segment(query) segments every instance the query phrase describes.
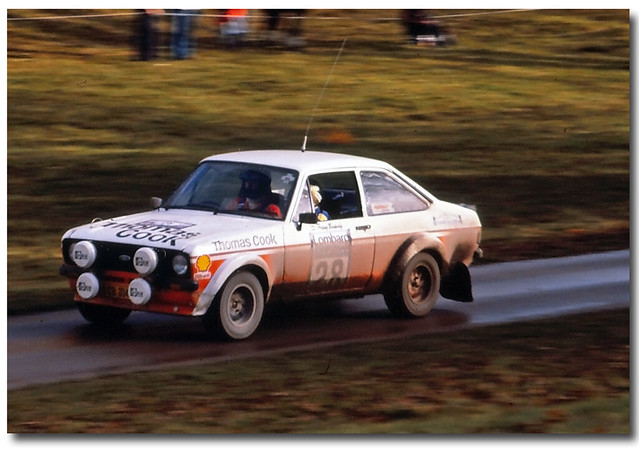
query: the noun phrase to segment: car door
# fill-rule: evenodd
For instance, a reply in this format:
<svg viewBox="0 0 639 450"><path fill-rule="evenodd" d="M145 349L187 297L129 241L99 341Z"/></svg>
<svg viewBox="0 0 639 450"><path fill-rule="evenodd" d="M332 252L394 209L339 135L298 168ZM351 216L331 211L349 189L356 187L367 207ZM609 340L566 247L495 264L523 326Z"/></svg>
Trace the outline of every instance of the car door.
<svg viewBox="0 0 639 450"><path fill-rule="evenodd" d="M432 227L433 219L430 213L430 201L415 190L406 182L388 171L377 169L360 171L360 179L363 189L366 212L371 226L375 233L375 259L370 282L371 287L375 288L381 285L387 270L397 252L405 242L417 233L428 231Z"/></svg>
<svg viewBox="0 0 639 450"><path fill-rule="evenodd" d="M371 275L375 244L373 231L363 211L359 185L354 171L336 171L311 175L305 181L291 223L287 224L285 234L284 293L290 296L309 296L333 293L360 291L364 289Z"/></svg>

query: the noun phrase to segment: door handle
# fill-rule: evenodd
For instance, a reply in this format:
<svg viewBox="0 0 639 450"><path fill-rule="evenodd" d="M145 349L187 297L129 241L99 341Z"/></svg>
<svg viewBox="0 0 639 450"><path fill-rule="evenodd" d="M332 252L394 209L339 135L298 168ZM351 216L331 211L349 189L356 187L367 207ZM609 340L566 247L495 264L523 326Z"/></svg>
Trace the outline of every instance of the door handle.
<svg viewBox="0 0 639 450"><path fill-rule="evenodd" d="M371 227L371 225L358 225L360 226L356 226L356 230L361 231L365 231L370 229Z"/></svg>

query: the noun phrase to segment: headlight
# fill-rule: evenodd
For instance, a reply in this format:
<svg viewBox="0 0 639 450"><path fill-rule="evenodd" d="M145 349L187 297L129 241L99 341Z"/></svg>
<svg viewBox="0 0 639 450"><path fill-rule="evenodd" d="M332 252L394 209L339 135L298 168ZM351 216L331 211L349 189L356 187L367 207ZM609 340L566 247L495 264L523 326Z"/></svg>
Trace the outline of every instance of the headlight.
<svg viewBox="0 0 639 450"><path fill-rule="evenodd" d="M134 256L134 266L137 272L143 275L147 275L153 272L156 268L158 264L158 257L156 252L152 248L144 247L137 250Z"/></svg>
<svg viewBox="0 0 639 450"><path fill-rule="evenodd" d="M97 257L97 250L94 244L88 241L81 241L71 246L69 251L71 259L73 260L76 265L82 268L89 268L95 261Z"/></svg>
<svg viewBox="0 0 639 450"><path fill-rule="evenodd" d="M172 265L174 272L178 275L182 275L186 274L189 267L189 262L186 256L181 254L178 254L173 258Z"/></svg>

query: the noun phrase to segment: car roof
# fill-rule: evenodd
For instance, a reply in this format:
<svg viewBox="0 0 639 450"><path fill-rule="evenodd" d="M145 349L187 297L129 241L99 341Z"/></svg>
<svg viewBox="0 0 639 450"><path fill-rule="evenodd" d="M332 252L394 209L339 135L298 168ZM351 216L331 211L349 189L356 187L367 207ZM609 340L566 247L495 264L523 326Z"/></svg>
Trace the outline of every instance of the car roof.
<svg viewBox="0 0 639 450"><path fill-rule="evenodd" d="M214 155L204 159L203 161L232 161L283 167L290 169L296 170L301 173L313 170L319 170L343 168L356 168L360 167L373 168L382 168L393 171L395 170L391 165L382 161L364 157L336 153L316 151L286 150L251 150L249 151L241 151Z"/></svg>

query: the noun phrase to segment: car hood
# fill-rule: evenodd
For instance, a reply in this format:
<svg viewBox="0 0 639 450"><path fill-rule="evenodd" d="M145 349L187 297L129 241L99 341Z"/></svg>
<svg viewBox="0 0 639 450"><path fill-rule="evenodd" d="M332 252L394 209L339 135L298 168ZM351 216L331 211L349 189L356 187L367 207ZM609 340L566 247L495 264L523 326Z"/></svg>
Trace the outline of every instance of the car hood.
<svg viewBox="0 0 639 450"><path fill-rule="evenodd" d="M271 236L272 230L281 226L280 221L258 218L189 210L159 210L118 217L106 220L96 220L92 223L71 229L64 234L63 239L69 238L137 245L171 249L191 253L196 246L203 245L213 248L213 252L226 250L224 243L249 241L256 236Z"/></svg>

